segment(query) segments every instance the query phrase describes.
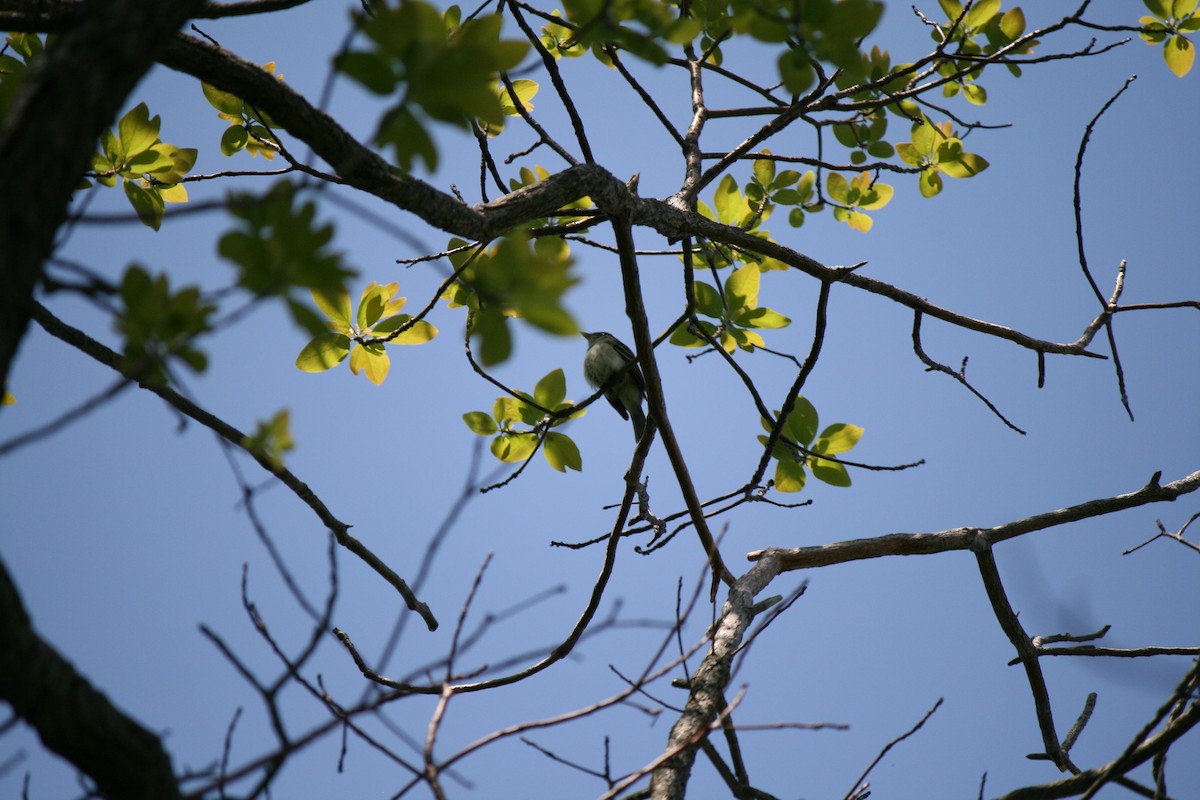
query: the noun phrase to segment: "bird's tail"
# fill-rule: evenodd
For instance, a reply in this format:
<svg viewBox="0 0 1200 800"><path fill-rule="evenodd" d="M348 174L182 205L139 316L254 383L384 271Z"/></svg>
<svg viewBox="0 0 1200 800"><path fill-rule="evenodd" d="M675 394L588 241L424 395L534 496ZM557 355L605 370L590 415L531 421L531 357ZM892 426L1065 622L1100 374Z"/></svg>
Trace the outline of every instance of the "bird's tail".
<svg viewBox="0 0 1200 800"><path fill-rule="evenodd" d="M640 441L645 430L646 418L639 404L630 409L630 416L635 436L635 441Z"/></svg>

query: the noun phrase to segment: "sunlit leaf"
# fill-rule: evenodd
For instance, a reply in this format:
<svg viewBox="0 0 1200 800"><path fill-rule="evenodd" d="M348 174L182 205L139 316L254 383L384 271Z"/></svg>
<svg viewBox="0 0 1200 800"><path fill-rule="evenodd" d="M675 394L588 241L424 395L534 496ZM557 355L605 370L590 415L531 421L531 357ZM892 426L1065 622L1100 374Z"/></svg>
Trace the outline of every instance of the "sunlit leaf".
<svg viewBox="0 0 1200 800"><path fill-rule="evenodd" d="M467 426L475 433L482 436L490 436L495 434L498 429L494 419L489 415L483 412L475 411L463 413L462 417Z"/></svg>
<svg viewBox="0 0 1200 800"><path fill-rule="evenodd" d="M350 349L350 339L342 333L329 332L316 336L306 344L297 357L296 366L303 371L313 373L325 371L337 365L349 355Z"/></svg>
<svg viewBox="0 0 1200 800"><path fill-rule="evenodd" d="M543 445L544 457L553 468L560 472L564 472L568 468L577 471L581 471L582 467L581 455L577 446L571 438L559 432L551 432L546 435Z"/></svg>

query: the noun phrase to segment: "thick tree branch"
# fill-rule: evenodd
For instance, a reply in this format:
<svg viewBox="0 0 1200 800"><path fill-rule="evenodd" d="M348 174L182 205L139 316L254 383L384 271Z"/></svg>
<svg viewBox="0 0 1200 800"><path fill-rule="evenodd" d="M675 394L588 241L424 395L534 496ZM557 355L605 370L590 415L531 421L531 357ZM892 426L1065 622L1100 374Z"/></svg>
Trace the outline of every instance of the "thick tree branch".
<svg viewBox="0 0 1200 800"><path fill-rule="evenodd" d="M4 385L33 310L33 291L42 274L42 264L52 251L55 233L66 218L68 206L103 129L110 124L129 93L153 62L161 46L201 4L198 0L179 0L145 3L138 0L95 0L74 5L73 25L31 65L9 107L0 134L0 196L7 199L0 207L0 278L0 387ZM62 124L65 109L70 113L71 124Z"/></svg>
<svg viewBox="0 0 1200 800"><path fill-rule="evenodd" d="M61 655L37 635L4 563L0 561L0 690L0 698L9 704L17 715L36 729L43 744L87 774L104 797L155 800L181 797L170 762L159 738L116 707Z"/></svg>
<svg viewBox="0 0 1200 800"><path fill-rule="evenodd" d="M682 715L671 728L665 753L675 753L654 770L651 779L651 797L655 800L677 800L685 796L687 783L695 757L697 744L725 706L724 691L730 675L731 663L753 619L756 596L781 572L781 564L774 554L768 554L730 587L728 598L714 627L711 647L690 681L688 701Z"/></svg>
<svg viewBox="0 0 1200 800"><path fill-rule="evenodd" d="M871 558L901 555L922 555L972 549L978 537L993 544L1028 533L1157 502L1170 502L1181 496L1200 489L1200 470L1169 484L1159 484L1160 475L1156 473L1148 484L1131 493L1093 500L988 528L963 527L928 533L896 533L800 548L769 548L748 553L749 560L758 560L768 556L779 557L782 571L824 566Z"/></svg>

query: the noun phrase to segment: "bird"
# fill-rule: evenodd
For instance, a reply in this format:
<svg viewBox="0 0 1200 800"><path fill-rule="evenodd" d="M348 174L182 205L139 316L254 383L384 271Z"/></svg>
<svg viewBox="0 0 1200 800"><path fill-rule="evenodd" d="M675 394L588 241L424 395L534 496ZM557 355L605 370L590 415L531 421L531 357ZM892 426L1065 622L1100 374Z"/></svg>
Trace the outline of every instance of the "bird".
<svg viewBox="0 0 1200 800"><path fill-rule="evenodd" d="M640 441L645 427L645 418L641 404L645 394L645 383L633 351L609 332L581 333L588 343L583 362L584 377L593 388L602 390L606 398L622 418L631 420L636 440Z"/></svg>

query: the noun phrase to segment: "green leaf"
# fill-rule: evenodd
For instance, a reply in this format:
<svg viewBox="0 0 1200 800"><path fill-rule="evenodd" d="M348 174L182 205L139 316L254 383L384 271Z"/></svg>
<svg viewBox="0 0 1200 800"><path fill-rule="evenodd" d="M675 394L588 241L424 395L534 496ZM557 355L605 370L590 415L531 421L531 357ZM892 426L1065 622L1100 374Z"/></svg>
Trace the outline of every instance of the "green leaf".
<svg viewBox="0 0 1200 800"><path fill-rule="evenodd" d="M382 285L372 282L363 292L358 306L356 318L358 329L363 330L371 328L383 315L384 308L390 298L398 289L398 284Z"/></svg>
<svg viewBox="0 0 1200 800"><path fill-rule="evenodd" d="M242 116L244 108L244 102L235 95L221 90L207 83L202 83L202 91L207 101L217 110L223 114L238 117Z"/></svg>
<svg viewBox="0 0 1200 800"><path fill-rule="evenodd" d="M163 200L158 193L143 187L136 181L126 180L123 188L128 199L142 223L156 231L160 229L164 212Z"/></svg>
<svg viewBox="0 0 1200 800"><path fill-rule="evenodd" d="M812 460L810 466L815 477L830 485L840 487L847 487L851 485L851 479L844 466L839 463L820 458Z"/></svg>
<svg viewBox="0 0 1200 800"><path fill-rule="evenodd" d="M438 155L434 141L420 121L406 108L400 108L383 116L375 140L380 146L393 145L398 165L406 172L412 171L417 159L422 160L430 172L436 171L438 164Z"/></svg>
<svg viewBox="0 0 1200 800"><path fill-rule="evenodd" d="M393 345L417 345L424 344L435 339L439 331L435 326L423 320L419 320L401 333L386 343ZM386 319L374 326L372 331L376 336L385 337L412 319L410 315L403 314Z"/></svg>
<svg viewBox="0 0 1200 800"><path fill-rule="evenodd" d="M531 102L541 88L534 80L524 79L511 80L512 90L511 94L507 87L501 87L500 102L502 113L509 116L515 116L520 113L512 97L513 93L527 111L535 108Z"/></svg>
<svg viewBox="0 0 1200 800"><path fill-rule="evenodd" d="M248 451L269 461L274 467L279 468L282 464L282 456L294 448L295 442L290 430L290 412L284 408L270 419L265 421L259 420L254 433L243 438L242 444Z"/></svg>
<svg viewBox="0 0 1200 800"><path fill-rule="evenodd" d="M785 50L779 57L777 63L781 79L787 91L794 95L803 94L813 83L815 79L815 73L808 57L801 48Z"/></svg>
<svg viewBox="0 0 1200 800"><path fill-rule="evenodd" d="M982 156L970 153L961 152L951 161L939 161L940 170L952 178L966 178L974 176L988 168L989 164Z"/></svg>
<svg viewBox="0 0 1200 800"><path fill-rule="evenodd" d="M339 71L358 82L370 91L379 95L389 95L395 90L398 79L389 59L377 52L350 51L342 54L336 59L336 66Z"/></svg>
<svg viewBox="0 0 1200 800"><path fill-rule="evenodd" d="M722 318L724 312L720 293L709 284L701 281L695 281L693 285L696 299L696 309L700 314L717 319Z"/></svg>
<svg viewBox="0 0 1200 800"><path fill-rule="evenodd" d="M966 23L970 28L979 29L984 25L999 11L1001 4L1000 0L976 0L966 18Z"/></svg>
<svg viewBox="0 0 1200 800"><path fill-rule="evenodd" d="M784 170L777 175L770 185L771 190L780 189L794 185L801 179L800 173L794 170ZM812 174L811 170L808 174Z"/></svg>
<svg viewBox="0 0 1200 800"><path fill-rule="evenodd" d="M823 431L812 449L815 452L828 455L834 455L848 451L854 447L860 439L864 431L860 426L844 423L836 423L829 426Z"/></svg>
<svg viewBox="0 0 1200 800"><path fill-rule="evenodd" d="M962 4L954 0L938 0L939 4L949 20L954 21L962 14L963 8Z"/></svg>
<svg viewBox="0 0 1200 800"><path fill-rule="evenodd" d="M778 329L790 325L791 320L785 316L769 308L762 307L749 310L738 316L736 323L748 327L767 329Z"/></svg>
<svg viewBox="0 0 1200 800"><path fill-rule="evenodd" d="M238 222L238 226L221 237L218 244L218 253L238 267L238 284L258 297L279 296L290 298L291 292L298 288L307 290L316 289L332 294L343 291L345 280L354 273L343 266L341 254L328 248L334 232L332 224L316 225L316 205L311 202L296 203L295 192L291 184L284 180L262 196L239 194L231 196L228 202L230 212Z"/></svg>
<svg viewBox="0 0 1200 800"><path fill-rule="evenodd" d="M537 384L534 393L534 398L538 404L546 408L552 409L564 400L566 393L566 386L564 374L560 367L546 374Z"/></svg>
<svg viewBox="0 0 1200 800"><path fill-rule="evenodd" d="M315 288L310 290L313 301L324 314L341 329L348 333L351 326L350 318L351 312L351 306L349 294L344 288L334 292Z"/></svg>
<svg viewBox="0 0 1200 800"><path fill-rule="evenodd" d="M726 175L722 179L714 193L714 206L719 221L727 225L737 225L749 212L749 207L740 191L734 178L730 175Z"/></svg>
<svg viewBox="0 0 1200 800"><path fill-rule="evenodd" d="M688 329L688 325L686 321L676 327L669 338L669 343L676 346L689 348L703 346L706 342L692 334Z"/></svg>
<svg viewBox="0 0 1200 800"><path fill-rule="evenodd" d="M250 140L248 131L240 125L233 125L226 129L222 135L220 141L220 149L223 155L227 156L231 156L245 148Z"/></svg>
<svg viewBox="0 0 1200 800"><path fill-rule="evenodd" d="M1195 49L1190 40L1182 36L1177 35L1169 38L1164 45L1164 58L1169 69L1178 77L1184 77L1192 68L1195 57Z"/></svg>
<svg viewBox="0 0 1200 800"><path fill-rule="evenodd" d="M1026 26L1026 19L1022 10L1020 7L1014 7L1002 15L1000 22L1000 28L1002 32L1009 41L1017 39L1024 33Z"/></svg>
<svg viewBox="0 0 1200 800"><path fill-rule="evenodd" d="M801 464L789 458L782 458L777 461L774 477L775 490L785 493L793 493L802 491L806 481L806 475Z"/></svg>
<svg viewBox="0 0 1200 800"><path fill-rule="evenodd" d="M827 176L826 185L826 191L830 198L839 203L845 204L849 204L849 184L843 175L837 172L829 172Z"/></svg>
<svg viewBox="0 0 1200 800"><path fill-rule="evenodd" d="M511 353L511 336L505 319L501 313L492 308L483 308L476 314L472 328L472 334L478 337L481 363L485 366L493 366L508 359Z"/></svg>
<svg viewBox="0 0 1200 800"><path fill-rule="evenodd" d="M798 396L786 422L785 433L789 438L803 446L808 446L816 436L819 422L819 417L816 409L804 396Z"/></svg>
<svg viewBox="0 0 1200 800"><path fill-rule="evenodd" d="M529 433L500 435L493 439L490 447L494 456L500 460L507 463L521 462L529 458L537 444L537 436Z"/></svg>
<svg viewBox="0 0 1200 800"><path fill-rule="evenodd" d="M963 86L964 97L972 104L981 106L986 104L987 100L987 92L983 87L975 83L965 83Z"/></svg>
<svg viewBox="0 0 1200 800"><path fill-rule="evenodd" d="M390 359L382 344L360 345L353 349L350 356L350 369L355 374L363 373L374 385L381 385L386 378L390 368Z"/></svg>
<svg viewBox="0 0 1200 800"><path fill-rule="evenodd" d="M566 467L581 472L582 466L581 455L576 445L571 438L564 434L557 432L549 432L546 436L543 443L543 453L548 463L559 472L565 472Z"/></svg>
<svg viewBox="0 0 1200 800"><path fill-rule="evenodd" d="M157 116L150 118L148 108L145 103L140 103L121 118L118 123L118 133L127 159L138 155L151 147L158 139L161 119Z"/></svg>
<svg viewBox="0 0 1200 800"><path fill-rule="evenodd" d="M920 175L918 184L921 195L928 198L935 196L942 191L943 185L939 171L935 168L931 167L923 171Z"/></svg>
<svg viewBox="0 0 1200 800"><path fill-rule="evenodd" d="M497 432L498 428L495 421L491 416L484 412L476 411L463 413L462 417L468 428L478 435L485 436L492 436Z"/></svg>
<svg viewBox="0 0 1200 800"><path fill-rule="evenodd" d="M328 332L316 336L305 345L300 352L295 362L298 369L311 373L323 372L337 365L349 355L351 343L349 338L343 334L334 332Z"/></svg>
<svg viewBox="0 0 1200 800"><path fill-rule="evenodd" d="M758 183L765 187L769 187L775 178L776 170L776 165L773 160L765 159L758 159L753 162L753 174ZM763 150L763 154L770 155L770 150Z"/></svg>
<svg viewBox="0 0 1200 800"><path fill-rule="evenodd" d="M737 313L744 309L754 309L757 305L761 279L761 272L756 265L749 264L734 271L725 282L725 298L731 313Z"/></svg>

